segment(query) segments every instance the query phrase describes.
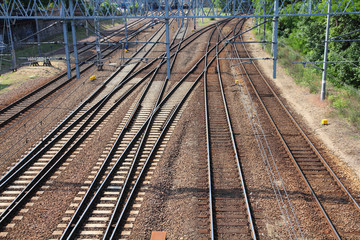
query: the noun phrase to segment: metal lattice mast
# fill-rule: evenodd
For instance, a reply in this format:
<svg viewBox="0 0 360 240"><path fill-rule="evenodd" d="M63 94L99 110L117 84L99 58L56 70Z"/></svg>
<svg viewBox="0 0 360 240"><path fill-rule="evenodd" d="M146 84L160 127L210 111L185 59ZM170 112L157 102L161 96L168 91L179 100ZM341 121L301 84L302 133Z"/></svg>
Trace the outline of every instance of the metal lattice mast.
<svg viewBox="0 0 360 240"><path fill-rule="evenodd" d="M11 21L8 19L6 22L7 29L8 35L8 39L10 51L12 63L12 71L16 71L17 69L16 59L15 50L14 44L12 31L11 26Z"/></svg>
<svg viewBox="0 0 360 240"><path fill-rule="evenodd" d="M39 19L35 19L36 29L37 35L36 33L37 37L38 47L38 53L40 57L42 55L41 48L41 42L40 35L39 30L40 32L39 23ZM35 14L37 17L37 10L35 10Z"/></svg>
<svg viewBox="0 0 360 240"><path fill-rule="evenodd" d="M277 56L277 46L278 28L278 24L279 4L279 0L275 0L274 9L275 16L273 18L273 39L272 37L273 47L273 78L276 78L276 74Z"/></svg>
<svg viewBox="0 0 360 240"><path fill-rule="evenodd" d="M170 77L170 45L169 28L169 3L168 1L170 0L165 0L165 13L166 19L165 17L166 29L166 49L167 67L167 78L169 81Z"/></svg>
<svg viewBox="0 0 360 240"><path fill-rule="evenodd" d="M77 46L76 31L75 24L75 20L71 20L72 36L73 42L74 56L75 60L76 76L78 80L80 77L79 62L78 57ZM74 0L70 0L69 3L70 9L72 9L71 14L73 16L74 16L73 1Z"/></svg>
<svg viewBox="0 0 360 240"><path fill-rule="evenodd" d="M325 39L324 58L323 66L322 79L321 98L321 100L324 100L326 96L326 82L327 64L328 47L329 37L329 33L330 19L330 15L327 15L326 34ZM332 12L331 11L331 0L328 0L328 13Z"/></svg>
<svg viewBox="0 0 360 240"><path fill-rule="evenodd" d="M67 74L69 80L71 77L71 72L70 57L68 44L68 40L67 27L65 15L66 13L66 6L64 0L61 0L61 7L60 14L63 18L63 27L64 41L65 45L64 43L66 57L67 69Z"/></svg>
<svg viewBox="0 0 360 240"><path fill-rule="evenodd" d="M266 17L263 18L263 39L262 37L263 43L263 50L265 50L265 46L266 30ZM264 9L264 16L266 15L266 0L264 0L263 11Z"/></svg>
<svg viewBox="0 0 360 240"><path fill-rule="evenodd" d="M124 26L125 30L124 28L125 32L125 48L127 51L128 47L128 41L127 26L127 19L126 17L127 13L127 9L125 9L125 13Z"/></svg>
<svg viewBox="0 0 360 240"><path fill-rule="evenodd" d="M98 70L102 70L103 65L102 60L101 52L100 39L100 30L99 15L99 9L100 5L99 4L99 0L96 0L95 3L94 10L95 8L95 16L96 16L94 20L95 21L94 25L95 25L96 45L97 60L97 64Z"/></svg>

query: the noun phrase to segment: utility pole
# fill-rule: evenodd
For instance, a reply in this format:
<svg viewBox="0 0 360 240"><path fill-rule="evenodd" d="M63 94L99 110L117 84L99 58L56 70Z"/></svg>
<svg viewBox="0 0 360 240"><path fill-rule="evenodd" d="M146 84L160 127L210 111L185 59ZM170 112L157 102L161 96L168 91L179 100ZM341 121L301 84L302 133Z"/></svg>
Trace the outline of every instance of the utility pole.
<svg viewBox="0 0 360 240"><path fill-rule="evenodd" d="M196 2L195 3L193 7L194 7L194 12L193 10L194 14L194 30L196 30L196 25L197 17L196 19L197 13L197 0L192 0Z"/></svg>
<svg viewBox="0 0 360 240"><path fill-rule="evenodd" d="M85 23L86 36L89 36L88 24L88 20L86 18Z"/></svg>
<svg viewBox="0 0 360 240"><path fill-rule="evenodd" d="M263 42L264 40L263 45L263 50L265 50L265 39L266 35L265 37L266 33L266 17L263 18ZM266 0L264 0L264 4L263 8L264 12L264 16L266 15Z"/></svg>
<svg viewBox="0 0 360 240"><path fill-rule="evenodd" d="M328 11L326 29L325 43L324 54L323 71L322 76L322 80L321 97L321 101L325 100L326 94L326 82L327 64L328 47L329 35L330 18L331 6L331 0L328 0Z"/></svg>
<svg viewBox="0 0 360 240"><path fill-rule="evenodd" d="M35 17L36 32L37 32L36 36L37 34L38 49L38 53L41 58L42 53L41 50L41 42L39 30L40 29L39 26L39 22L37 21L40 21L36 18ZM35 15L37 18L37 10L35 10Z"/></svg>
<svg viewBox="0 0 360 240"><path fill-rule="evenodd" d="M277 44L278 26L279 4L279 0L275 0L274 9L274 14L275 16L273 18L273 35L272 39L273 45L272 49L273 55L273 76L274 80L276 77L276 73L277 57Z"/></svg>
<svg viewBox="0 0 360 240"><path fill-rule="evenodd" d="M69 80L71 77L71 72L70 57L68 45L68 41L67 28L65 17L65 12L66 8L64 0L61 0L61 13L60 13L63 19L63 30L65 46L66 61L67 65L67 74Z"/></svg>
<svg viewBox="0 0 360 240"><path fill-rule="evenodd" d="M17 70L16 59L14 43L12 32L10 19L7 19L6 23L8 32L8 39L11 56L12 64L12 71L16 71Z"/></svg>
<svg viewBox="0 0 360 240"><path fill-rule="evenodd" d="M97 64L96 62L99 71L101 71L103 67L103 64L101 60L102 56L101 55L100 36L99 25L99 18L98 20L99 14L99 1L97 0L95 2L95 6L94 6L96 18L94 19L95 23L94 25L95 25L96 44Z"/></svg>
<svg viewBox="0 0 360 240"><path fill-rule="evenodd" d="M125 16L124 22L125 32L125 48L127 51L128 47L128 41L127 26L127 9L125 9L125 13L126 11Z"/></svg>
<svg viewBox="0 0 360 240"><path fill-rule="evenodd" d="M73 42L74 56L75 60L76 76L78 80L80 78L79 63L78 59L77 44L76 34L75 21L73 20L71 20L72 34ZM69 3L71 14L72 17L74 17L73 0L70 0Z"/></svg>
<svg viewBox="0 0 360 240"><path fill-rule="evenodd" d="M170 46L169 29L169 5L168 1L170 0L165 0L165 12L166 34L166 49L167 67L167 79L170 80Z"/></svg>
<svg viewBox="0 0 360 240"><path fill-rule="evenodd" d="M14 42L12 32L10 19L9 18L5 21L4 21L6 25L8 37L8 44L11 56L12 64L12 71L16 71L17 70L16 59L15 53ZM8 2L6 1L4 1L4 5L6 10L7 10L9 9ZM3 12L8 16L9 16L9 13L7 11Z"/></svg>

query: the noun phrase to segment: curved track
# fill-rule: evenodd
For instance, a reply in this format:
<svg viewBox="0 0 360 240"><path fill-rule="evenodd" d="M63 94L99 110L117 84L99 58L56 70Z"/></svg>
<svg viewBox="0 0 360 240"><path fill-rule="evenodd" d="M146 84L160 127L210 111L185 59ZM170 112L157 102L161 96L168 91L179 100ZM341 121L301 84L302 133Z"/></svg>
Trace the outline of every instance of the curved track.
<svg viewBox="0 0 360 240"><path fill-rule="evenodd" d="M134 78L141 70L133 74L130 70L117 87L100 99L98 94L94 94L96 98L89 97L78 109L73 112L67 120L61 123L57 129L56 129L34 148L7 173L0 180L1 197L4 201L2 206L5 207L2 211L0 222L3 228L7 225L33 196L39 192L39 191L50 178L56 178L65 167L70 164L72 160L84 143L92 139L96 129L102 129L108 118L112 116L120 104L140 86L143 86L143 82L151 75L155 76L159 68L155 68L147 73L145 77L141 78ZM152 119L154 113L139 105L133 110L132 116L140 116L141 111L149 112L151 118L158 126L151 130L158 134L159 129L164 131L169 122L169 113L171 117L181 104L173 101L170 97L179 88L188 87L189 83L181 85L185 80L185 77L179 84L175 85L169 94L160 102L162 94L160 94L157 101L160 105L164 105L164 113L160 112L160 108L156 106L155 111L159 111L158 116ZM175 44L173 48L177 48L177 52L184 48L197 37L204 33L207 29L200 31L185 39L187 43ZM132 134L129 128L137 124L133 121L129 124L125 124L125 130ZM155 62L164 58L160 56L159 60L155 60L144 67L146 69ZM109 81L116 79L116 73L108 80ZM154 36L161 37L162 33L155 33ZM146 125L143 125L142 130L136 134L140 135ZM163 65L164 61L158 64L159 67ZM188 74L194 71L195 65ZM176 59L176 53L171 56ZM180 94L185 90L179 90ZM166 101L170 102L165 104Z"/></svg>
<svg viewBox="0 0 360 240"><path fill-rule="evenodd" d="M354 239L358 236L360 215L358 202L350 193L298 124L254 63L248 64L240 59L251 57L244 46L234 42L242 33L243 21L235 22L228 19L208 26L187 36L188 20L172 34L171 53L171 68L189 59L187 49L199 47L195 41L205 33L209 35L206 49L194 58L190 58L193 63L182 73L178 72L167 80L166 73L164 46L148 43L133 56L128 65L119 68L75 110L22 157L0 178L0 194L1 206L0 225L4 233L13 227L12 237L16 235L16 220L28 217L23 225L29 223L33 204L43 210L51 205L62 205L56 225L51 225L52 236L57 239L120 239L138 236L134 226L144 202L152 204L152 199L147 199L150 182L178 121L189 102L191 94L200 100L191 109L204 104L205 119L198 116L200 124L199 137L206 138L205 142L197 141L198 165L195 187L188 189L192 204L196 205L190 212L199 216L186 216L196 223L191 230L197 232L194 236L206 239L269 239L286 236L293 239L308 237L302 228L311 228L311 220L303 222L310 210L321 221L317 226L321 232L316 236ZM252 111L264 112L266 120L241 124L237 114L240 108L245 110L250 118L255 118ZM243 142L256 137L271 138L272 143L262 149L250 146L248 150L239 146L255 145L255 141ZM264 160L273 147L285 156L281 159L276 159L272 162ZM241 93L250 98L257 96L254 102L244 100L243 105L249 104L253 109L242 106L235 100ZM157 42L164 38L164 29L158 29L148 41ZM253 130L264 122L273 124L266 127L272 136ZM296 179L296 185L287 179L292 191L289 196L281 178ZM277 222L277 236L268 231L274 218ZM69 197L51 194L59 185ZM146 58L149 54L154 60L146 64L138 62L138 58ZM225 56L239 61L228 67ZM240 71L240 83L233 70L234 66ZM204 90L198 87L204 79ZM250 129L239 129L247 125Z"/></svg>
<svg viewBox="0 0 360 240"><path fill-rule="evenodd" d="M0 110L0 128L5 126L18 117L23 114L30 109L40 102L47 98L57 91L76 79L75 76L69 79L66 78L67 74L65 73L55 78L39 88L31 92L9 105ZM146 29L153 26L153 24L146 23L137 29L133 33L129 35L129 40L135 37L135 35L140 33ZM114 48L110 46L102 50L103 57L108 57L119 49L121 46ZM92 50L95 46L91 46L89 47L82 47L85 49L79 51L79 54L83 53L87 53ZM93 64L88 64L84 68L80 70L80 73L83 74L95 65ZM88 62L93 61L96 56L91 56L81 63L79 66L82 66ZM113 33L106 39L109 39L123 31L121 28L120 30ZM73 67L72 71L76 70Z"/></svg>
<svg viewBox="0 0 360 240"><path fill-rule="evenodd" d="M322 216L333 236L339 239L343 238L352 239L358 236L360 225L358 219L360 219L360 208L358 203L334 172L319 151L311 141L282 102L276 92L267 81L258 68L255 63L247 64L242 63L240 58L252 58L246 49L244 44L235 44L236 48L233 56L240 60L241 71L245 77L246 82L256 96L260 104L265 111L279 138L284 150L287 154L287 159L292 161L299 174L299 181L307 187Z"/></svg>

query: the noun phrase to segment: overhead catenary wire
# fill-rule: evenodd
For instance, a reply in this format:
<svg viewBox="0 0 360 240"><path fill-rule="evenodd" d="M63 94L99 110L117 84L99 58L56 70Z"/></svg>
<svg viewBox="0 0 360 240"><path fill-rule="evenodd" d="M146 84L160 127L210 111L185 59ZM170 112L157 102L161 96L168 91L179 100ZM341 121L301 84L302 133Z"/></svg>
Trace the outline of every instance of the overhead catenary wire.
<svg viewBox="0 0 360 240"><path fill-rule="evenodd" d="M19 147L15 151L11 152L11 154L7 159L1 160L0 165L1 166L11 159L12 155L14 155L24 148L27 144L26 142L22 145L19 144L25 139L28 141L36 137L35 135L30 135L32 137L28 137L32 132L36 130L41 126L42 129L46 129L46 127L51 125L51 121L48 125L41 125L49 117L54 116L54 112L58 109L54 108L39 121L29 130L27 130L25 134L23 134L21 138L10 147L6 148L8 149L0 155L0 159L7 155L15 147ZM40 113L45 110L50 110L46 106L52 103L56 100L58 96L59 96L67 90L71 88L76 82L74 82L69 85L60 91L38 107L31 111L32 112L36 111L40 108L41 110L36 113ZM83 85L81 84L72 90L65 98L65 99L58 103L60 106L67 101L67 99L75 94L77 94L80 92L78 91ZM34 119L30 119L27 121L14 131L16 132L20 131L28 123ZM10 138L16 135L12 134L8 137L3 139L0 143L1 145ZM28 116L23 116L16 122L20 122ZM61 116L57 114L55 121L59 121ZM0 133L3 134L3 132Z"/></svg>
<svg viewBox="0 0 360 240"><path fill-rule="evenodd" d="M283 199L279 188L275 182L276 180L271 168L270 162L268 160L265 149L261 141L258 136L265 136L263 132L262 134L264 135L261 135L253 125L251 125L253 130L253 131L257 132L254 135L259 147L260 151L260 153L264 162L265 168L267 171L271 185L273 189L275 196L276 197L279 209L284 217L285 224L289 234L289 235L292 240L292 235L291 233L292 231L297 239L296 234L294 231L294 227L293 229L288 212L285 207L285 214L282 208L286 206ZM231 46L237 54L237 48L233 46L235 45L231 40L230 42ZM252 114L249 114L249 119L250 123L252 123L251 118L252 120ZM239 60L241 64L236 64L238 66L243 66L242 62ZM231 55L228 50L226 54ZM288 223L289 222L291 226L289 228ZM241 37L241 33L237 36ZM240 59L237 56L235 59ZM240 67L240 72L243 72ZM248 96L250 96L250 93L248 93ZM255 112L256 112L255 108L253 108ZM235 66L235 64L231 64L234 66ZM230 57L230 59L233 59L233 58ZM268 169L270 166L270 170ZM235 40L235 38L232 39ZM245 110L247 110L246 107ZM288 219L288 221L285 220ZM245 104L244 107L246 106Z"/></svg>
<svg viewBox="0 0 360 240"><path fill-rule="evenodd" d="M231 137L232 144L235 155L238 170L242 188L244 199L246 205L248 216L250 227L251 228L252 238L255 240L257 239L255 227L254 222L252 215L252 211L250 205L249 197L248 196L244 178L243 174L243 170L240 163L239 155L238 150L236 146L236 142L233 130L232 129L231 119L227 105L225 94L222 81L221 74L219 58L219 55L217 51L216 54L218 78L221 91L222 98L226 115L227 122ZM223 29L219 29L219 37L221 34ZM216 46L216 50L218 51L218 46ZM226 46L226 43L223 43L224 46Z"/></svg>
<svg viewBox="0 0 360 240"><path fill-rule="evenodd" d="M315 65L314 62L310 61L309 59L297 52L291 47L280 41L278 42L294 54L298 56L299 57L303 58L307 61L305 62L298 62L301 63L304 65L308 64L312 67L321 71L322 71L322 68ZM347 84L337 77L328 72L327 75L330 75L333 79L337 79L338 81L342 83L342 85L349 87L354 88L353 86ZM358 68L360 67L359 65L353 64L353 61L349 61L347 62L357 67ZM336 54L340 57L346 60L348 60L342 56L331 50L334 54ZM353 89L359 94L360 94L360 90L356 89ZM321 63L323 63L322 61Z"/></svg>
<svg viewBox="0 0 360 240"><path fill-rule="evenodd" d="M349 63L357 68L359 68L360 66L355 64L350 60L344 57L338 53L330 49L329 50L330 52L342 58L344 60L349 62L347 63ZM306 59L305 57L301 55L295 51L290 47L288 46L280 40L279 43L287 48L298 55L299 56L300 56ZM324 45L313 41L307 41L310 43L316 45L316 47L321 47ZM301 40L302 39L304 38L300 38L299 33L295 36L294 37ZM309 62L310 60L307 59Z"/></svg>
<svg viewBox="0 0 360 240"><path fill-rule="evenodd" d="M352 34L360 31L360 29L356 29L358 30L355 30L351 32L340 35L329 39L330 40L334 40L334 39L349 35L351 35Z"/></svg>
<svg viewBox="0 0 360 240"><path fill-rule="evenodd" d="M56 25L57 24L61 23L61 21L57 21L57 22L51 24L46 27L45 27L38 31L18 41L21 42L25 41L40 33Z"/></svg>
<svg viewBox="0 0 360 240"><path fill-rule="evenodd" d="M3 55L4 48L2 46L1 48L1 52L0 56L1 54L0 58L1 56L0 61L0 72L2 69ZM3 24L3 29L2 33L3 39L5 35L5 24ZM4 43L4 39L2 41L2 43Z"/></svg>
<svg viewBox="0 0 360 240"><path fill-rule="evenodd" d="M2 130L0 133L0 135L5 132L10 128L12 128L12 126L11 126L5 130ZM134 34L135 34L135 33L134 32ZM85 69L86 69L86 68L85 67ZM26 97L26 96L25 95L25 97ZM16 102L15 101L15 103L16 103ZM3 110L3 109L2 108L2 110Z"/></svg>
<svg viewBox="0 0 360 240"><path fill-rule="evenodd" d="M290 219L289 211L287 209L280 190L278 184L275 183L276 179L269 160L269 154L271 159L278 176L279 181L280 181L288 203L290 207L290 211L295 219L295 223L300 232L301 237L304 238L300 225L294 211L291 201L281 177L270 148L263 129L262 129L260 121L258 117L257 112L246 84L245 83L246 94L242 94L241 100L248 116L254 135L259 147L261 155L265 165L265 169L266 169L278 203L280 210L285 217L284 221L287 218L290 224L291 231L294 233L294 236L297 240L297 234L296 234L292 223ZM239 58L236 59L241 63L235 65L239 66L240 72L244 72L240 67L241 66L245 70L244 66ZM235 44L230 45L237 51ZM292 238L289 227L288 229L290 238ZM256 122L253 120L253 116L255 116ZM264 140L264 145L262 139L261 141L261 136ZM283 207L285 211L285 214L282 209ZM245 102L251 102L248 104ZM286 226L287 224L286 220L285 222ZM248 100L243 99L247 98ZM241 93L241 87L240 90ZM268 154L265 153L268 152Z"/></svg>
<svg viewBox="0 0 360 240"><path fill-rule="evenodd" d="M55 112L55 109L46 116L36 125L35 125L33 129L30 130L32 130L36 128L40 123L53 113L54 110ZM11 127L15 125L13 125L7 129L4 130L4 131L0 132L0 134L3 134L5 130L6 131L10 130L8 129L11 128L13 128ZM19 147L15 153L19 151L25 144L26 146L26 142L23 146ZM19 142L25 138L27 136L25 135L17 142ZM2 164L7 161L12 157L10 156L9 158L5 160ZM42 111L47 108L43 106L41 111ZM6 153L12 149L13 148L9 148L6 152ZM23 127L19 127L17 130L17 131L21 129ZM19 121L21 121L25 116L18 120ZM4 154L0 156L0 160L4 155ZM35 108L33 111L32 109L32 112L36 110ZM17 145L18 144L14 144L13 146ZM46 101L45 103L41 106L45 105ZM49 102L51 99L53 98L49 99ZM3 141L4 142L6 139L3 140ZM61 93L60 91L59 94ZM75 89L74 91L76 91ZM31 137L30 139L32 139ZM80 86L81 88L81 85Z"/></svg>

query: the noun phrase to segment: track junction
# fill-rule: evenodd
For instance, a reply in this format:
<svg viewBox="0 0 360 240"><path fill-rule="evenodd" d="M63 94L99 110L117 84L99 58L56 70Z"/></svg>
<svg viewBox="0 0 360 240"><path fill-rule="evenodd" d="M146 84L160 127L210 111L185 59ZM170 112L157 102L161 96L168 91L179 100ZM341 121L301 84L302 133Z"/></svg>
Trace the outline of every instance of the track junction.
<svg viewBox="0 0 360 240"><path fill-rule="evenodd" d="M150 239L151 232L158 230L168 231L168 239L271 239L277 238L355 239L360 235L359 189L341 174L341 168L328 161L329 156L316 140L307 136L306 128L298 123L269 81L260 72L254 60L250 63L240 59L248 59L252 56L241 43L243 32L248 29L245 17L241 20L228 18L193 31L189 20L170 20L171 79L167 79L165 46L154 42L165 42L164 22L158 21L134 21L132 35L148 39L140 48L129 45L129 52L111 47L105 50L115 59L126 53L127 62L116 62L117 70L100 72L96 81L89 81L88 77L97 71L95 65L84 66L83 79L66 80L61 76L42 88L1 110L0 153L2 176L0 180L1 236L7 239L18 239L25 236L36 239ZM121 37L124 32L120 29L108 37ZM144 63L138 59L150 59Z"/></svg>

